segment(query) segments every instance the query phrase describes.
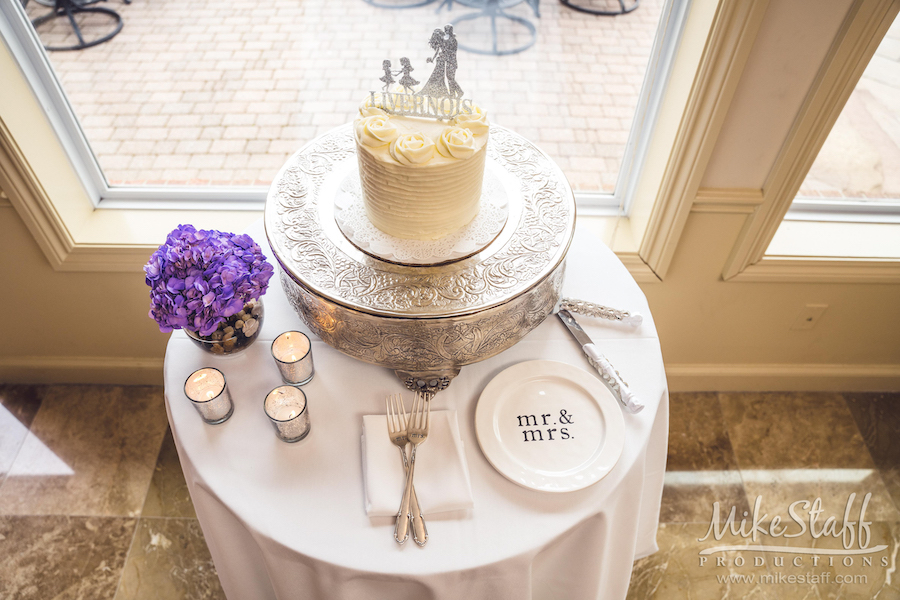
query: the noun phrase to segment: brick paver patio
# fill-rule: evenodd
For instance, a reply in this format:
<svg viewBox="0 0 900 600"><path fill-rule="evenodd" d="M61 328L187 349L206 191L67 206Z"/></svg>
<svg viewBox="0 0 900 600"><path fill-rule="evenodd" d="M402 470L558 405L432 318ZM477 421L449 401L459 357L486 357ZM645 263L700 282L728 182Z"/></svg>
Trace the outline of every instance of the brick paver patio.
<svg viewBox="0 0 900 600"><path fill-rule="evenodd" d="M354 118L359 102L370 89L378 89L382 60L410 57L416 78L424 82L430 72L428 39L432 30L472 10L458 4L436 14L440 1L415 9L393 10L374 7L360 0L272 0L262 3L245 0L136 0L129 5L113 0L105 5L118 11L126 21L123 31L110 42L78 52L51 52L50 58L108 179L113 183L268 184L288 156L307 141ZM576 189L613 191L663 0L643 0L640 8L627 16L599 17L573 11L555 1L543 0L538 20L524 3L511 11L537 24L537 44L523 53L505 56L484 56L460 51L458 79L466 94L488 110L491 119L531 139L557 160ZM460 42L474 45L488 37L487 21L457 26ZM41 31L45 43L64 35L69 27L63 23ZM49 9L30 1L28 11L31 18ZM522 41L513 31L501 30L501 41Z"/></svg>

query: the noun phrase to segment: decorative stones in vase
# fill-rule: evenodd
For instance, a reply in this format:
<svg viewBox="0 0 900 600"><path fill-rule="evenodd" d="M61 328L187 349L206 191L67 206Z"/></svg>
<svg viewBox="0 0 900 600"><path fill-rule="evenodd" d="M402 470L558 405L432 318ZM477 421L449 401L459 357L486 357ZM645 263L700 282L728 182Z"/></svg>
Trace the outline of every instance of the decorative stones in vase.
<svg viewBox="0 0 900 600"><path fill-rule="evenodd" d="M256 340L261 330L264 314L262 299L251 300L246 303L241 311L229 317L219 325L217 330L206 336L202 336L198 333L185 329L185 332L192 341L206 351L216 355L229 356L242 352Z"/></svg>

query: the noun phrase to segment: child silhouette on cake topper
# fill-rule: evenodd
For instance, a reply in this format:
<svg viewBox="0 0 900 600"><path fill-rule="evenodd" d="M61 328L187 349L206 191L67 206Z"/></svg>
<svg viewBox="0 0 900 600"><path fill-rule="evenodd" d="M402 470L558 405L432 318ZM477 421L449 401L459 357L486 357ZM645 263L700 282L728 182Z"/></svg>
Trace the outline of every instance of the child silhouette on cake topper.
<svg viewBox="0 0 900 600"><path fill-rule="evenodd" d="M391 68L391 64L390 60L384 60L383 65L384 75L380 79L384 84L383 92L388 93L389 91L389 86L395 82L392 76Z"/></svg>
<svg viewBox="0 0 900 600"><path fill-rule="evenodd" d="M414 70L410 63L409 59L406 57L400 58L401 70L393 73L396 75L403 74L398 83L404 88L405 93L409 94L413 94L413 86L418 85L419 81L415 80L411 75L411 71Z"/></svg>

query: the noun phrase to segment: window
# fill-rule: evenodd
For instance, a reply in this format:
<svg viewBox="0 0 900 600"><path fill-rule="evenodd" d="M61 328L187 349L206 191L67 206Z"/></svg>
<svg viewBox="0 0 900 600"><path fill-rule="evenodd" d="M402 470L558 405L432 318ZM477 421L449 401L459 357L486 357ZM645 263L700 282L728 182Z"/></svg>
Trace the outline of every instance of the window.
<svg viewBox="0 0 900 600"><path fill-rule="evenodd" d="M109 5L121 15L125 26L111 41L81 51L44 53L39 44L60 45L72 40L71 28L64 18L39 27L40 39L27 22L49 10L44 3L28 2L26 14L16 2L3 3L2 33L48 112L96 206L119 207L195 206L209 199L242 209L260 205L273 176L291 153L318 135L353 118L360 99L378 83L382 59L409 55L421 78L427 74L428 31L474 11L456 3L448 12L441 1L410 9L379 8L361 0L301 1L268 6L248 5L238 0L191 2L164 0ZM538 19L527 2L508 10L519 20L535 25L535 45L522 52L496 56L459 51L461 81L469 96L488 109L493 120L526 136L556 159L578 193L583 211L626 212L689 4L686 0L645 0L637 11L617 17L599 17L575 11L556 2L544 2ZM487 18L458 21L459 39L485 40L491 36ZM515 21L499 19L501 45L530 41Z"/></svg>
<svg viewBox="0 0 900 600"><path fill-rule="evenodd" d="M900 223L900 19L896 19L882 40L839 116L800 188L786 219L800 221L804 220L887 223Z"/></svg>
<svg viewBox="0 0 900 600"><path fill-rule="evenodd" d="M0 71L6 84L0 98L0 184L56 270L138 271L149 252L176 223L191 222L207 228L230 229L259 215L265 186L161 185L111 185L107 182L33 29L17 2L0 2ZM664 4L648 67L614 193L576 191L580 220L609 244L638 281L655 282L662 278L674 254L712 148L763 17L766 4L725 2L718 0L677 0ZM378 52L397 53L380 33L372 33L371 45L389 45ZM323 89L324 80L307 83L309 93ZM356 98L343 98L356 109ZM318 112L319 118L330 118L326 110ZM365 81L372 81L368 67Z"/></svg>
<svg viewBox="0 0 900 600"><path fill-rule="evenodd" d="M892 168L885 162L878 169L871 141L864 142L860 130L875 134L879 148L886 149L885 160L893 161L890 149L897 122L896 101L879 93L886 100L866 106L866 94L884 78L882 73L896 49L896 28L893 24L900 6L891 0L853 0L820 66L760 194L747 199L748 218L722 274L725 280L744 281L895 283L900 280L900 203L893 197ZM868 170L859 170L861 147L869 154ZM879 126L873 127L866 112L879 110ZM842 122L838 119L846 104L848 108ZM833 130L832 140L825 140Z"/></svg>

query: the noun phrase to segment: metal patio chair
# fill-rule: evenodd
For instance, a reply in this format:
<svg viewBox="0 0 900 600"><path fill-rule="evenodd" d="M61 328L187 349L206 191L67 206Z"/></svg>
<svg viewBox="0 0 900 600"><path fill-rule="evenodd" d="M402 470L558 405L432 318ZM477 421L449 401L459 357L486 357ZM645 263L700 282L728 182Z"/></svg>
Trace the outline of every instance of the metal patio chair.
<svg viewBox="0 0 900 600"><path fill-rule="evenodd" d="M39 27L57 19L66 17L78 42L70 45L50 45L44 44L44 48L49 51L63 51L80 50L104 43L116 36L121 30L123 26L123 19L116 11L106 8L91 6L103 0L53 0L51 11L32 20L32 25L40 35ZM101 25L107 32L99 37L92 39L85 39L81 26L76 18L77 15L85 15L93 17L95 21L104 20L108 22L108 26ZM47 0L44 0L41 4L46 4Z"/></svg>

